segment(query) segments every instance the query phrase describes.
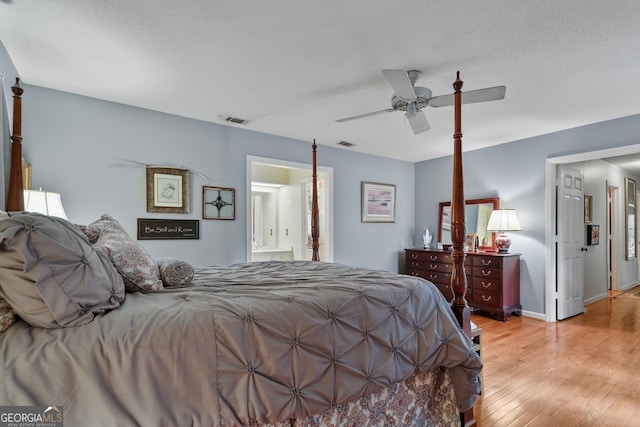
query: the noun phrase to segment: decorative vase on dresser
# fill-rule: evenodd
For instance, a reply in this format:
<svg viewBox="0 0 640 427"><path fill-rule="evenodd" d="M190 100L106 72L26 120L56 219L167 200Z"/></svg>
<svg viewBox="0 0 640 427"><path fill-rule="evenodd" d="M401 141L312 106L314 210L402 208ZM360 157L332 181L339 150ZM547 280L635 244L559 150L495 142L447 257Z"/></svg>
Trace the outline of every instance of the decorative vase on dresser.
<svg viewBox="0 0 640 427"><path fill-rule="evenodd" d="M512 314L521 315L520 294L520 254L512 253L503 254L494 252L468 252L466 256L464 265L467 278L467 288L466 298L469 305L474 311L483 312L504 321ZM453 261L450 252L439 250L414 248L405 250L406 258L406 274L421 277L433 283L443 294L448 301L452 300L453 294L450 286Z"/></svg>

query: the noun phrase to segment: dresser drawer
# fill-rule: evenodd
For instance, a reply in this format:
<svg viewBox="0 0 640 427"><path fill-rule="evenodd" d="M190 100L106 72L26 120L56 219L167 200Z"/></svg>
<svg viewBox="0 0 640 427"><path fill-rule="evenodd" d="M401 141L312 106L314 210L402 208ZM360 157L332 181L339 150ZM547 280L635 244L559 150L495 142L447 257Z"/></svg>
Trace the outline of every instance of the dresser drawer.
<svg viewBox="0 0 640 427"><path fill-rule="evenodd" d="M475 255L473 258L473 267L483 267L501 269L502 267L502 261L501 257L490 256Z"/></svg>
<svg viewBox="0 0 640 427"><path fill-rule="evenodd" d="M432 271L427 271L423 277L427 280L435 284L441 284L449 286L451 281L451 274L442 272Z"/></svg>
<svg viewBox="0 0 640 427"><path fill-rule="evenodd" d="M408 250L406 252L406 262L408 263L412 261L426 261L428 253L424 251Z"/></svg>
<svg viewBox="0 0 640 427"><path fill-rule="evenodd" d="M444 252L427 252L429 253L425 253L426 257L426 260L433 263L452 263L453 261L450 253Z"/></svg>
<svg viewBox="0 0 640 427"><path fill-rule="evenodd" d="M481 291L502 292L501 280L499 279L484 278L474 277L473 280L472 287Z"/></svg>
<svg viewBox="0 0 640 427"><path fill-rule="evenodd" d="M423 269L409 269L408 267L405 274L411 276L417 277L426 278L426 271Z"/></svg>
<svg viewBox="0 0 640 427"><path fill-rule="evenodd" d="M438 272L451 273L453 269L453 264L447 264L428 261L427 261L425 265L425 269L429 272L436 271Z"/></svg>
<svg viewBox="0 0 640 427"><path fill-rule="evenodd" d="M476 278L490 279L499 280L502 275L502 271L498 269L493 268L477 267L473 267L473 271L472 273L475 279Z"/></svg>
<svg viewBox="0 0 640 427"><path fill-rule="evenodd" d="M409 269L417 269L424 270L426 267L426 262L423 260L413 260L407 259L406 262L406 268Z"/></svg>
<svg viewBox="0 0 640 427"><path fill-rule="evenodd" d="M500 294L495 292L490 292L482 290L475 288L473 291L473 302L480 305L484 305L496 307L501 307L501 301Z"/></svg>

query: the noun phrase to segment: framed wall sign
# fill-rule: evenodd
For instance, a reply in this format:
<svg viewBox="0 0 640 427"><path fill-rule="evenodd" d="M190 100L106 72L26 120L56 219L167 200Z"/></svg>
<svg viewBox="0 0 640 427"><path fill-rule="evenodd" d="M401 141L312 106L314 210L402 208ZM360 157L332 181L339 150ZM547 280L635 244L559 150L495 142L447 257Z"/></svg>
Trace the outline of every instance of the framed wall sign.
<svg viewBox="0 0 640 427"><path fill-rule="evenodd" d="M395 222L395 194L396 186L391 184L386 184L362 181L361 189L362 205L361 209L362 213L362 222Z"/></svg>
<svg viewBox="0 0 640 427"><path fill-rule="evenodd" d="M186 169L172 168L146 167L147 194L147 212L178 213L189 213L189 171Z"/></svg>
<svg viewBox="0 0 640 427"><path fill-rule="evenodd" d="M235 188L228 188L208 186L202 186L202 219L235 220Z"/></svg>
<svg viewBox="0 0 640 427"><path fill-rule="evenodd" d="M137 221L137 240L160 240L183 239L199 239L199 220L185 220L163 219L145 219L139 218Z"/></svg>

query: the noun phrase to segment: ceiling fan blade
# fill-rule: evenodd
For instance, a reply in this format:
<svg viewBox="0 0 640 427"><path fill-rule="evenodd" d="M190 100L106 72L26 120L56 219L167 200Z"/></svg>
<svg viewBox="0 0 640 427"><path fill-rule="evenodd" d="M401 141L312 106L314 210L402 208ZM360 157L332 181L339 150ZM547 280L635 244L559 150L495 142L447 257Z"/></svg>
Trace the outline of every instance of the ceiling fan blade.
<svg viewBox="0 0 640 427"><path fill-rule="evenodd" d="M408 111L405 115L415 135L429 130L430 126L426 117L423 111L419 110L414 112Z"/></svg>
<svg viewBox="0 0 640 427"><path fill-rule="evenodd" d="M404 70L388 69L382 70L382 71L392 87L396 95L408 102L410 102L416 99L416 95L413 84L410 79L408 72Z"/></svg>
<svg viewBox="0 0 640 427"><path fill-rule="evenodd" d="M386 109L367 113L359 115L343 118L334 120L337 122L344 122L363 118L387 112L391 112L396 111L392 108L388 108L390 109Z"/></svg>
<svg viewBox="0 0 640 427"><path fill-rule="evenodd" d="M497 86L495 87L487 88L464 92L462 92L462 103L465 104L490 101L503 99L505 96L506 86ZM450 106L454 104L454 94L448 94L434 97L429 100L429 106L436 107Z"/></svg>

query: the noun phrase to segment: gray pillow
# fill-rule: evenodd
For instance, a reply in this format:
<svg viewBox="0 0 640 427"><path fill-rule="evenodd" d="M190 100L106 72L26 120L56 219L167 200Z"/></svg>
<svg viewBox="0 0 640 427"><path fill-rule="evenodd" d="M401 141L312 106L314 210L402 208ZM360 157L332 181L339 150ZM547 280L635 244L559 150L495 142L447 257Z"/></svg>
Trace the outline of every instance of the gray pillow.
<svg viewBox="0 0 640 427"><path fill-rule="evenodd" d="M91 321L96 315L119 306L124 299L124 282L104 252L91 246L82 233L72 224L65 220L34 213L23 213L0 221L0 296L6 299L16 314L30 325L51 328L82 325Z"/></svg>
<svg viewBox="0 0 640 427"><path fill-rule="evenodd" d="M104 213L97 221L80 228L94 246L103 249L114 266L123 278L127 292L133 292L163 289L163 285L158 267L153 259L145 249L131 238L121 224L109 215Z"/></svg>

